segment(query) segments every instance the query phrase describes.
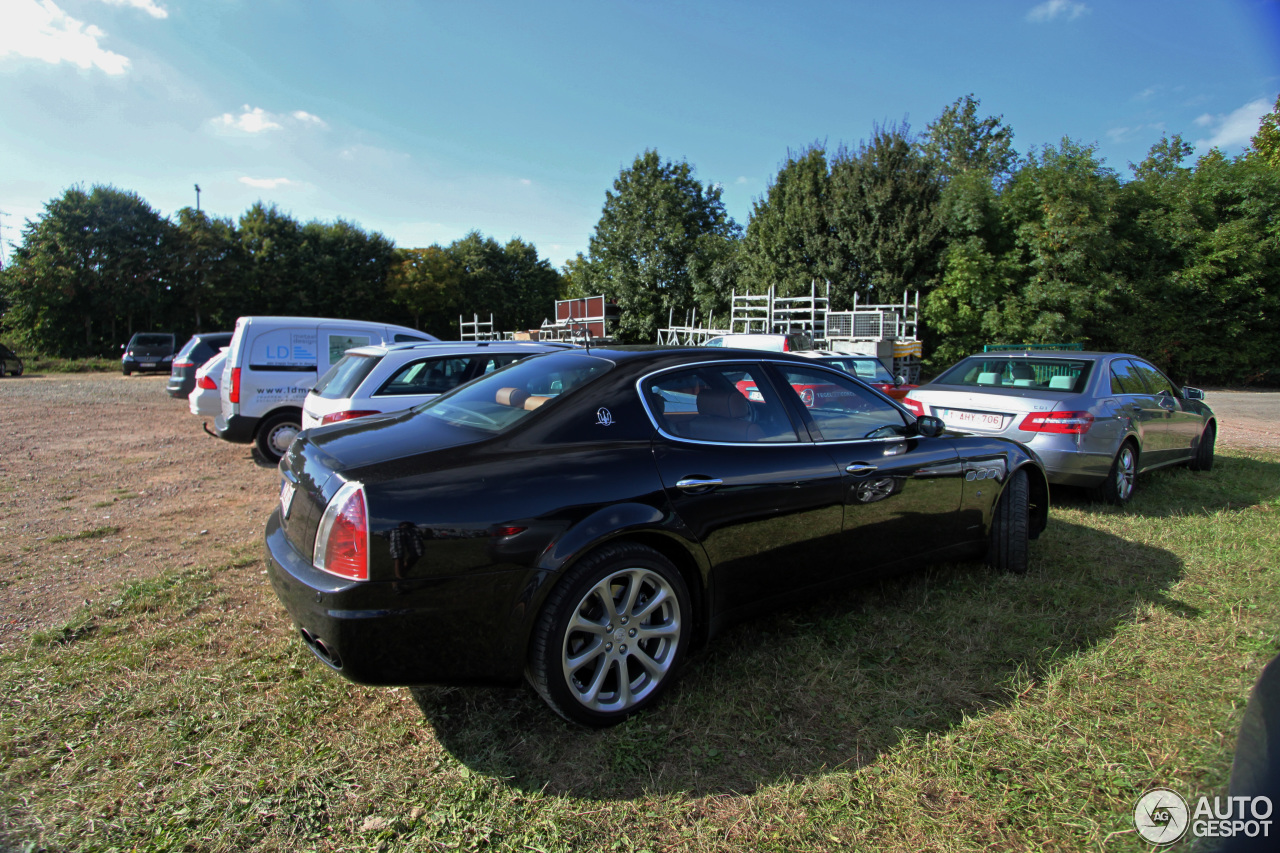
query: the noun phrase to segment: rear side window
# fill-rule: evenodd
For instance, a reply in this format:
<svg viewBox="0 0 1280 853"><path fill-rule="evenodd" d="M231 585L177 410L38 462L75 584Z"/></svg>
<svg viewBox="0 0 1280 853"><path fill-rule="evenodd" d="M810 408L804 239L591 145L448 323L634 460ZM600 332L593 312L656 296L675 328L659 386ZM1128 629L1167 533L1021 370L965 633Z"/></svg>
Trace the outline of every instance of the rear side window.
<svg viewBox="0 0 1280 853"><path fill-rule="evenodd" d="M310 392L324 399L342 399L349 398L379 362L381 356L357 355L345 355L324 374Z"/></svg>
<svg viewBox="0 0 1280 853"><path fill-rule="evenodd" d="M179 352L177 356L177 360L187 359L199 344L201 339L194 337L187 341L187 342Z"/></svg>
<svg viewBox="0 0 1280 853"><path fill-rule="evenodd" d="M762 365L720 363L666 373L644 379L642 385L647 405L661 430L668 435L689 440L717 443L763 443L796 442L798 437L783 403L768 380Z"/></svg>
<svg viewBox="0 0 1280 853"><path fill-rule="evenodd" d="M1126 359L1117 359L1111 363L1111 392L1117 394L1143 394L1147 393L1140 376L1132 362Z"/></svg>

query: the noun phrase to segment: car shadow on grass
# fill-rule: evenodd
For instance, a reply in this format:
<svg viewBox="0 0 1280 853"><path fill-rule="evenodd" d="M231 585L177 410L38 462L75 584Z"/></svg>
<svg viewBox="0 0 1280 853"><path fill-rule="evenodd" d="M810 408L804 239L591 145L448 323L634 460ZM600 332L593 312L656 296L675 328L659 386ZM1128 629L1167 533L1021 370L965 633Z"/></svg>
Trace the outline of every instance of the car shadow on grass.
<svg viewBox="0 0 1280 853"><path fill-rule="evenodd" d="M524 790L606 799L672 794L748 793L758 788L841 768L857 769L893 748L908 733L940 732L960 724L963 718L1011 704L1027 678L1038 679L1055 664L1108 639L1149 602L1187 619L1196 611L1165 595L1182 574L1181 560L1166 550L1135 544L1100 530L1055 520L1032 549L1032 566L1025 576L1002 575L977 562L947 564L857 586L807 607L793 608L729 628L689 659L678 683L656 707L612 729L594 731L563 722L530 690L427 689L414 696L443 746L468 768Z"/></svg>

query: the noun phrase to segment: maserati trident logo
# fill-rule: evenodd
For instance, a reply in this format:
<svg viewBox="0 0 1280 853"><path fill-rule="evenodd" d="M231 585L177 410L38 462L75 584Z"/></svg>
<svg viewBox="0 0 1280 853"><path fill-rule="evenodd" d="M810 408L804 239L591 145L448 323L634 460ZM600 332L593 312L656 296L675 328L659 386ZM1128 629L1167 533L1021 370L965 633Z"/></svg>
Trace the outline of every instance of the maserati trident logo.
<svg viewBox="0 0 1280 853"><path fill-rule="evenodd" d="M597 419L596 424L602 426L610 426L615 423L614 419L609 409L602 407L597 410Z"/></svg>

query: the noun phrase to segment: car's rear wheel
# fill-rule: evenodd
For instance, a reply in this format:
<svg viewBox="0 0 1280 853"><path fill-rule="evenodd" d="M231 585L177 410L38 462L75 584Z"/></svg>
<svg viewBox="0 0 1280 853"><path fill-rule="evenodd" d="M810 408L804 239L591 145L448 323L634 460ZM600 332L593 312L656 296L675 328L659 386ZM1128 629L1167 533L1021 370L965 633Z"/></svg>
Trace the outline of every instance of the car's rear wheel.
<svg viewBox="0 0 1280 853"><path fill-rule="evenodd" d="M989 535L987 562L999 571L1014 573L1024 573L1028 570L1030 509L1029 484L1025 470L1017 470L1011 476L995 509Z"/></svg>
<svg viewBox="0 0 1280 853"><path fill-rule="evenodd" d="M130 376L131 372L130 368L126 367L122 367L123 375L126 376Z"/></svg>
<svg viewBox="0 0 1280 853"><path fill-rule="evenodd" d="M281 413L272 416L259 426L256 436L256 444L262 455L271 461L278 461L286 452L301 429L300 416L292 413Z"/></svg>
<svg viewBox="0 0 1280 853"><path fill-rule="evenodd" d="M1213 468L1216 436L1216 427L1211 423L1206 425L1200 439L1194 456L1187 467L1194 471L1209 471Z"/></svg>
<svg viewBox="0 0 1280 853"><path fill-rule="evenodd" d="M678 570L660 553L636 542L605 546L575 565L549 596L533 632L527 674L529 682L556 712L571 721L594 727L614 725L656 702L674 679L692 635L692 617L688 589Z"/></svg>
<svg viewBox="0 0 1280 853"><path fill-rule="evenodd" d="M1104 481L1095 491L1095 496L1102 501L1116 505L1125 505L1133 495L1137 473L1137 450L1132 441L1126 441L1120 448Z"/></svg>

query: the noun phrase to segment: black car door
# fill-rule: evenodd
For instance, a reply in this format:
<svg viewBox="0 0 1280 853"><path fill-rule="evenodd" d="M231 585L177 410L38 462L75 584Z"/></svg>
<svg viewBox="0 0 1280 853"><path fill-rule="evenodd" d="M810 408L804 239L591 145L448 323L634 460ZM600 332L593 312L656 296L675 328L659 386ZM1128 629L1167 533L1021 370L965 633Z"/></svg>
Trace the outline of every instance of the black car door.
<svg viewBox="0 0 1280 853"><path fill-rule="evenodd" d="M717 612L729 612L830 579L838 559L843 507L841 475L826 452L804 437L758 362L713 362L654 375L643 380L644 398L660 429L653 453L667 496L675 513L704 548L711 565L712 608Z"/></svg>
<svg viewBox="0 0 1280 853"><path fill-rule="evenodd" d="M842 374L821 368L774 361L771 367L778 372L781 386L793 390L792 403L807 422L811 433L842 473L844 512L842 531L845 569L853 575L901 560L916 558L972 538L974 532L963 528L960 514L965 474L953 439L915 436L904 413L876 392Z"/></svg>

